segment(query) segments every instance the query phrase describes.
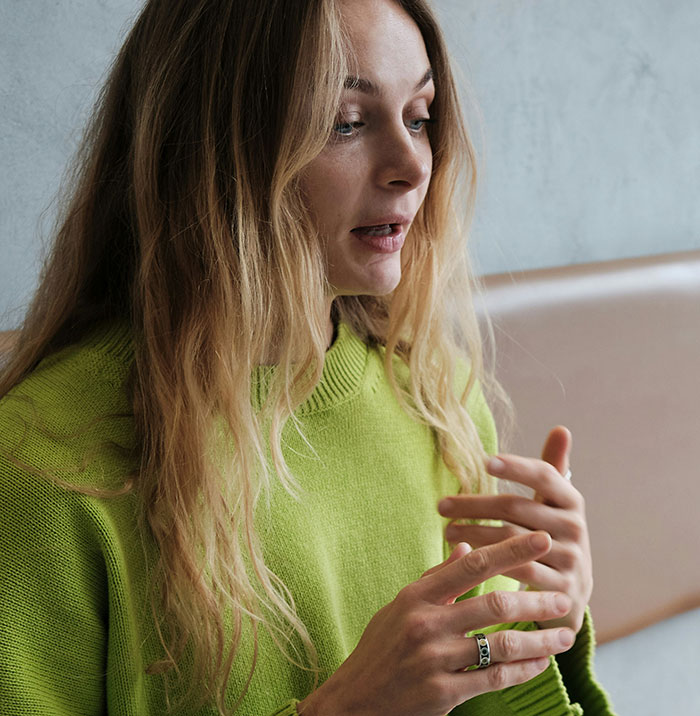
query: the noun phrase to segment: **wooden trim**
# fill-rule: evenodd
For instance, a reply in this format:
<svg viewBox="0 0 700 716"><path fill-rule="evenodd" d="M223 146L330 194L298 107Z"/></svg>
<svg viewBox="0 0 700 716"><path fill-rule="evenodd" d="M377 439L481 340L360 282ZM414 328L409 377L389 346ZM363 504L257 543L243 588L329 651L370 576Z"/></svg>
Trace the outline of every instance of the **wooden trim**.
<svg viewBox="0 0 700 716"><path fill-rule="evenodd" d="M682 598L670 603L659 609L644 615L618 628L610 628L602 632L596 630L596 643L603 644L628 636L641 630L670 618L695 609L700 608L700 594ZM595 622L595 612L593 618Z"/></svg>

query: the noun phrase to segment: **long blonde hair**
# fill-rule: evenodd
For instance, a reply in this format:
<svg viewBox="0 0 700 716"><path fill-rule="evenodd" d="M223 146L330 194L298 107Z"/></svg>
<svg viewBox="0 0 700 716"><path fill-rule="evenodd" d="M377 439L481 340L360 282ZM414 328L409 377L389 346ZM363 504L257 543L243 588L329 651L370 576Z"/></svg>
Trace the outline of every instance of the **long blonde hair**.
<svg viewBox="0 0 700 716"><path fill-rule="evenodd" d="M246 618L251 622L256 645L258 624L267 629L290 660L314 671L317 666L316 650L286 588L266 566L252 515L276 479L293 493L298 487L286 466L280 443L282 429L320 379L326 346L324 309L328 293L322 247L298 191L301 171L325 146L347 73L344 33L334 0L149 0L115 62L78 157L71 190L36 296L25 318L18 344L0 379L0 396L20 381L43 357L83 336L97 324L114 318L129 321L136 350L129 387L140 454L138 470L127 485L138 496L145 539L154 540L160 562L153 567L154 611L164 657L148 669L171 676L188 652L190 693L226 712L225 693ZM369 344L385 347L386 372L406 410L435 430L444 460L468 490L482 474L482 446L465 406L468 393L483 376L482 348L470 294L471 278L463 241L475 190L475 156L464 125L443 39L425 0L398 0L423 33L437 88L430 137L434 153L432 183L403 250L403 276L397 289L388 297L338 297L332 311ZM251 376L261 355L274 343L280 359L265 405L257 411L251 399ZM469 379L463 392L455 393L456 356L469 356ZM393 373L395 355L410 366L410 385L401 385ZM294 650L292 636L300 637L304 654Z"/></svg>

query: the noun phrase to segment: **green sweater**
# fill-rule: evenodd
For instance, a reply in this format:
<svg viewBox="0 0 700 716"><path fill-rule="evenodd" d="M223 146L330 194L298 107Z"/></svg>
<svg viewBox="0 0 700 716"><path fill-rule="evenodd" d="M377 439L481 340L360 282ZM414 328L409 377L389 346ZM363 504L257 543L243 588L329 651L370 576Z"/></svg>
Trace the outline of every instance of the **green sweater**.
<svg viewBox="0 0 700 716"><path fill-rule="evenodd" d="M62 489L37 471L48 471L75 484L116 486L132 468L127 456L135 438L124 383L133 353L127 328L110 326L43 361L0 405L0 715L67 716L106 714L113 716L161 716L167 711L160 677L145 674L145 667L161 655L148 608L146 554L136 526L134 496L98 499ZM260 525L266 562L289 588L318 651L324 681L353 650L370 618L403 587L449 554L436 502L459 488L438 455L433 433L404 414L385 379L380 350L370 349L341 324L336 341L327 354L322 381L297 413L315 453L291 429L285 436L286 458L304 493L297 502L280 487L273 488L269 518L260 512ZM593 632L588 618L573 648L530 683L471 700L452 712L461 716L562 716L581 713L602 716L612 713L592 674ZM310 675L288 663L262 629L258 666L239 712L248 716L295 715L295 704L310 692ZM479 397L470 406L487 451L495 451L495 434L490 412ZM231 704L239 694L248 672L248 641L230 683ZM500 576L485 583L472 593L517 588L517 583Z"/></svg>

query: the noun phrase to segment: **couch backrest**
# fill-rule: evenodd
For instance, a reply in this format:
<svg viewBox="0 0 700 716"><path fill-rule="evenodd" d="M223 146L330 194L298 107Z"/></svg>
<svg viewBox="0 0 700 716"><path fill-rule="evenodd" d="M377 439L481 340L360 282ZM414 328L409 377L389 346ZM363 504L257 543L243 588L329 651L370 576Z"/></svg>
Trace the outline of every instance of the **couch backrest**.
<svg viewBox="0 0 700 716"><path fill-rule="evenodd" d="M515 404L519 429L511 449L528 455L538 454L548 429L557 423L570 427L574 437L572 464L575 483L586 498L594 561L595 588L591 604L600 642L611 639L700 604L700 279L700 251L642 259L610 262L487 277L485 301L496 328L498 376Z"/></svg>

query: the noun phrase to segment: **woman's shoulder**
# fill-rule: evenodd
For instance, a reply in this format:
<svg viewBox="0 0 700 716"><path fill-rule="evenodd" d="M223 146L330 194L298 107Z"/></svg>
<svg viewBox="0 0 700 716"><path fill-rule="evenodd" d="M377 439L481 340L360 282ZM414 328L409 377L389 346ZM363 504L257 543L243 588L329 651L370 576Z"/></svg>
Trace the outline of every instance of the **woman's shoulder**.
<svg viewBox="0 0 700 716"><path fill-rule="evenodd" d="M126 389L132 354L130 335L126 326L110 324L97 329L75 344L66 347L44 359L0 400L0 472L3 483L21 475L32 476L50 475L59 480L81 485L97 482L96 488L107 487L112 476L111 464L119 473L123 471L123 458L133 447L133 419Z"/></svg>

